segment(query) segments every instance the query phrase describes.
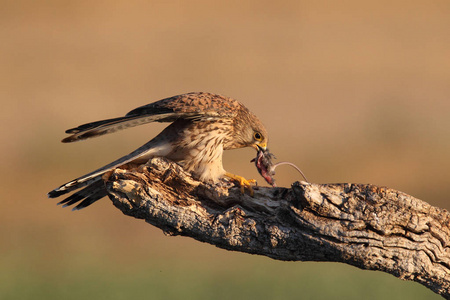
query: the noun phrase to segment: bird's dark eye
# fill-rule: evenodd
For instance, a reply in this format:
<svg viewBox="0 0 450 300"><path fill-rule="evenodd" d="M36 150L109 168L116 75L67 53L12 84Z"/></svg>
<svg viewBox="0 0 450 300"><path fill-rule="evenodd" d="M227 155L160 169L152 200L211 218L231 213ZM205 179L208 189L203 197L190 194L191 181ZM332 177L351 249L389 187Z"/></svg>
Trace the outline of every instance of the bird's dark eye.
<svg viewBox="0 0 450 300"><path fill-rule="evenodd" d="M255 132L254 135L254 139L257 141L261 141L262 140L262 136L259 132Z"/></svg>

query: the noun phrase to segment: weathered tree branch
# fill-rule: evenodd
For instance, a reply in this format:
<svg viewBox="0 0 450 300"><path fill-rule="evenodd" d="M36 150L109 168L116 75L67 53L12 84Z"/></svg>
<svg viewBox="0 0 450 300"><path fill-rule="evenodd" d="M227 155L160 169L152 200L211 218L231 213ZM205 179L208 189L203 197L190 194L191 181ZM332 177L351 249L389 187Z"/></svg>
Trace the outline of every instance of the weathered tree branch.
<svg viewBox="0 0 450 300"><path fill-rule="evenodd" d="M106 184L111 200L124 214L141 219L160 228L167 234L189 236L225 249L263 255L280 260L303 261L327 261L342 262L364 269L384 271L402 279L418 282L450 300L450 263L449 232L450 216L448 212L401 192L388 188L359 184L320 184L297 182L290 188L256 188L254 197L244 194L230 183L212 186L196 181L176 164L161 158L154 158L146 165L134 170L117 169L109 175Z"/></svg>

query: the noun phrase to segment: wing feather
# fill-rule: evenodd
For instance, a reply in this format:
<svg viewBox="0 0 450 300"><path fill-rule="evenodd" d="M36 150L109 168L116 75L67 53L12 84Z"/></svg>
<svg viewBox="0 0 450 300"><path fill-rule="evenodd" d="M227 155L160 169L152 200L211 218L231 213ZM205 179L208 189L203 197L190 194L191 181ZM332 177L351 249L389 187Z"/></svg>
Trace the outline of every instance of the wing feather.
<svg viewBox="0 0 450 300"><path fill-rule="evenodd" d="M215 118L231 118L235 117L237 109L241 105L238 101L219 95L207 93L188 93L160 100L137 108L129 112L123 117L114 118L87 123L74 128L68 129L65 133L72 134L61 141L67 143L86 139L114 132L136 126L152 122L172 122L178 119L189 119L197 121L214 119Z"/></svg>
<svg viewBox="0 0 450 300"><path fill-rule="evenodd" d="M174 113L167 113L165 114L151 115L129 116L94 122L81 125L76 128L69 129L65 132L72 134L61 141L64 143L68 143L78 141L111 133L121 130L141 125L146 123L155 122L170 122L175 120L176 118Z"/></svg>

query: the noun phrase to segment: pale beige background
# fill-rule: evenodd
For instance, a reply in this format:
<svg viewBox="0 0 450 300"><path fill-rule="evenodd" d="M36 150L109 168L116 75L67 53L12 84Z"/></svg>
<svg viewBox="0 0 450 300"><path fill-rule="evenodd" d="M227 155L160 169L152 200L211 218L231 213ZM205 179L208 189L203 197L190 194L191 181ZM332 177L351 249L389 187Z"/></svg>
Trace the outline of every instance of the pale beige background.
<svg viewBox="0 0 450 300"><path fill-rule="evenodd" d="M388 297L398 289L416 289L412 296L434 296L418 285L405 283L395 278L334 264L282 263L247 255L228 252L184 238L170 238L144 222L125 217L105 199L86 210L74 213L58 206L45 195L51 189L129 152L149 140L162 129L162 124L150 125L80 143L60 144L65 129L90 121L122 115L136 107L165 97L192 91L216 92L238 99L259 116L269 130L271 151L281 160L289 160L299 165L312 182L356 182L382 185L401 190L440 207L449 208L450 126L450 1L436 1L31 1L1 1L0 6L0 125L2 129L1 158L1 198L0 223L2 276L9 279L0 284L0 296L20 294L22 284L34 286L33 295L73 295L77 290L68 283L95 268L108 290L103 274L126 274L133 277L137 272L165 272L168 281L176 271L189 273L190 268L225 285L234 283L221 276L222 272L244 276L254 268L281 269L292 278L303 276L299 283L285 285L292 295L312 289L317 297L324 296L328 285L321 281L327 273L333 281L350 275L368 285L380 276L393 287L372 291ZM225 169L263 182L250 162L254 149L232 150L225 157ZM278 185L288 186L300 176L288 167L279 167L277 174ZM274 298L265 282L274 282L281 274L269 271L256 285L268 299ZM367 288L347 294L354 286L344 280L337 283L345 297L359 299ZM63 286L59 293L44 293L45 289L54 290L43 282L55 282ZM194 298L203 297L202 286L191 293ZM312 282L302 284L305 277Z"/></svg>

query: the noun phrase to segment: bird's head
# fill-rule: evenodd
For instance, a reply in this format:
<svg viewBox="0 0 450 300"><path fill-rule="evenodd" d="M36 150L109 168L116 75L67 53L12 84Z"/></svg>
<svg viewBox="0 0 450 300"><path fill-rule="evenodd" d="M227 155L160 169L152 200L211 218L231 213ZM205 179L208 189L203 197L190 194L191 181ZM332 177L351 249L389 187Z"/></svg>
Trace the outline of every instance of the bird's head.
<svg viewBox="0 0 450 300"><path fill-rule="evenodd" d="M258 150L266 150L268 142L268 135L267 131L264 126L258 118L252 113L248 110L244 108L238 116L234 120L234 133L233 144L226 148L230 149L237 148L248 147L252 147Z"/></svg>

